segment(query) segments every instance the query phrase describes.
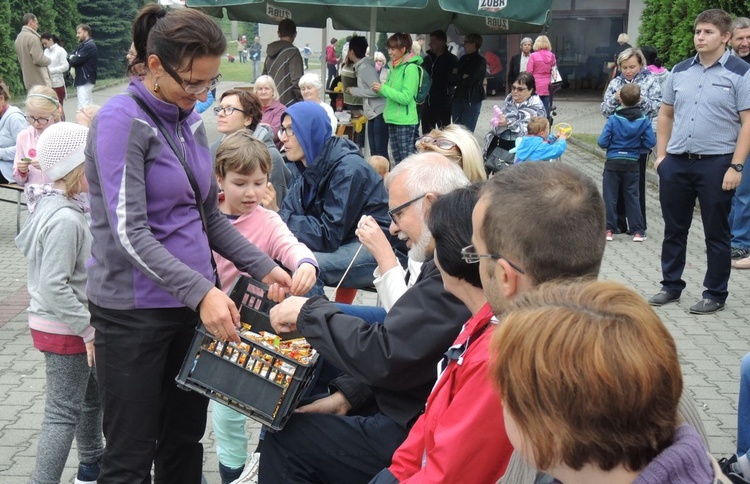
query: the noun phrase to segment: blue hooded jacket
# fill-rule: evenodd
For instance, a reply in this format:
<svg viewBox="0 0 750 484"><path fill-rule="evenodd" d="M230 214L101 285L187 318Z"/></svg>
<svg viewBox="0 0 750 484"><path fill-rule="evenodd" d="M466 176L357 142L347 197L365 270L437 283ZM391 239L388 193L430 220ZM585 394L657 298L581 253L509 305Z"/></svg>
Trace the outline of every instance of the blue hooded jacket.
<svg viewBox="0 0 750 484"><path fill-rule="evenodd" d="M301 176L295 177L278 213L295 236L313 251L328 253L335 251L343 244L358 240L355 233L359 219L365 214L373 216L387 235L390 220L388 214L388 200L381 176L367 164L360 154L358 146L346 139L333 136L330 120L324 109L317 103L305 101L290 106L282 117L282 123L286 116L291 117L293 131L305 155L307 166L297 163Z"/></svg>
<svg viewBox="0 0 750 484"><path fill-rule="evenodd" d="M651 122L638 107L623 107L616 110L614 114L608 118L603 130L598 139L598 145L607 151L606 160L622 160L633 164L637 163L642 150L648 151L655 146L656 142Z"/></svg>
<svg viewBox="0 0 750 484"><path fill-rule="evenodd" d="M520 163L528 161L548 161L555 158L559 158L565 151L567 147L567 143L564 139L556 141L556 137L552 136L547 140L538 135L525 135L522 139L517 148L515 163Z"/></svg>

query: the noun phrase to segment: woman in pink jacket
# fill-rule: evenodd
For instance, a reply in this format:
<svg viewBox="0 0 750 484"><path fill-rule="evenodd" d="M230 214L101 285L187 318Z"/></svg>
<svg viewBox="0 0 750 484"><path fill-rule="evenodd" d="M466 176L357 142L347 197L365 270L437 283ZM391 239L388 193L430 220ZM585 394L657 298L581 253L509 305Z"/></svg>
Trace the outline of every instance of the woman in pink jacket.
<svg viewBox="0 0 750 484"><path fill-rule="evenodd" d="M556 65L556 60L555 56L551 51L551 44L547 36L541 35L536 38L533 46L534 52L530 55L527 67L527 72L529 72L534 76L536 85L536 92L541 99L548 117L550 116L551 97L549 89L552 67Z"/></svg>

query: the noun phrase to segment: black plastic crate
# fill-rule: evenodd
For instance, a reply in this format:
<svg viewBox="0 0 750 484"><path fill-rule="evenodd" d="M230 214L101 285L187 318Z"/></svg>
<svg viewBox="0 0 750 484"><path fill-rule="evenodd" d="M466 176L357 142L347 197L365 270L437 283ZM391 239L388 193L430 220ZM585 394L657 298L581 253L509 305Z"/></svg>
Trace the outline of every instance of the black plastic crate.
<svg viewBox="0 0 750 484"><path fill-rule="evenodd" d="M310 356L307 363L302 363L263 344L241 336L242 345L227 344L215 338L200 325L196 332L179 374L176 379L178 385L200 393L276 430L282 428L295 408L313 377L314 366L318 357L317 352ZM234 286L230 296L238 305L242 322L250 324L253 332L271 331L268 311L273 303L266 298L266 286L244 275L238 279Z"/></svg>

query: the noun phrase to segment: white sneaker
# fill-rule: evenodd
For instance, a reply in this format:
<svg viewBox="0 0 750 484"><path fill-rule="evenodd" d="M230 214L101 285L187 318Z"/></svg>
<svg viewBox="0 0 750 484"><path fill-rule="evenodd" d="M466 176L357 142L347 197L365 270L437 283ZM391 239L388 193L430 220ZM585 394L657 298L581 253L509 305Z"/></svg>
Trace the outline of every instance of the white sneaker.
<svg viewBox="0 0 750 484"><path fill-rule="evenodd" d="M239 478L232 482L231 484L258 484L258 473L259 469L260 453L257 452L250 455L246 461L244 469Z"/></svg>

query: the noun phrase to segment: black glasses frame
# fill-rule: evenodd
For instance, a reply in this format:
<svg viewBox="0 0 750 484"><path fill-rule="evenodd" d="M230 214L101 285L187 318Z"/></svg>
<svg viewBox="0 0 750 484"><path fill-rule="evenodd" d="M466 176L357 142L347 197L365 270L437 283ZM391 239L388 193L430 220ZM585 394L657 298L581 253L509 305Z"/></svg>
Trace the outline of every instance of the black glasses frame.
<svg viewBox="0 0 750 484"><path fill-rule="evenodd" d="M479 262L481 258L486 258L498 260L502 259L506 261L510 266L521 274L525 274L525 271L519 267L519 266L500 254L481 254L477 253L473 243L461 249L460 251L462 259L468 264L474 264Z"/></svg>
<svg viewBox="0 0 750 484"><path fill-rule="evenodd" d="M398 220L400 212L407 208L414 203L426 197L427 193L425 193L402 204L387 212L392 221L396 224L398 224Z"/></svg>

